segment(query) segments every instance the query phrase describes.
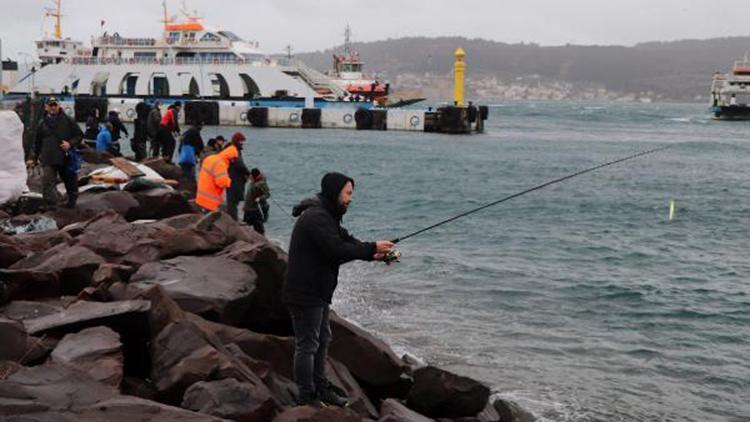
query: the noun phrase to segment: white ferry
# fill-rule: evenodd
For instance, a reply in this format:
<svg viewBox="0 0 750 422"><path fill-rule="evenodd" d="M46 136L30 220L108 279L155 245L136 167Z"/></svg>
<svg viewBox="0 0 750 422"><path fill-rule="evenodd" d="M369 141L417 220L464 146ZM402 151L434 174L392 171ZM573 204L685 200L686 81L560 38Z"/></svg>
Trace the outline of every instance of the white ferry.
<svg viewBox="0 0 750 422"><path fill-rule="evenodd" d="M247 107L316 107L373 108L372 100L356 98L327 76L291 58L277 58L263 52L257 42L245 41L232 32L206 26L199 16L183 11L183 19L169 18L164 1L163 35L158 38L133 38L106 32L92 38L91 48L85 48L81 42L62 37L60 26L60 0L56 0L56 10L47 13L56 18L54 37L47 37L37 42L37 51L42 66L20 77L10 91L11 95L55 95L61 97L64 103L75 103L75 107L66 107L77 115L88 116L91 108L119 110L126 121L136 118L135 105L140 102L150 104L158 98L164 105L174 101L212 103L201 114L214 120L222 120L214 124L242 124Z"/></svg>
<svg viewBox="0 0 750 422"><path fill-rule="evenodd" d="M711 91L711 111L715 119L728 120L750 120L750 59L747 54L743 60L735 61L732 73L726 75L716 72L713 76Z"/></svg>

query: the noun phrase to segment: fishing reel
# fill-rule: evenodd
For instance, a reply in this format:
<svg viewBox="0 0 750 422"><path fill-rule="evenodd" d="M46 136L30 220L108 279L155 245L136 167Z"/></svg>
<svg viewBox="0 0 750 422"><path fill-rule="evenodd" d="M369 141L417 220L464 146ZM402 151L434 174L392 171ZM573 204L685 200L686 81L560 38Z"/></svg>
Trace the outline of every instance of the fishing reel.
<svg viewBox="0 0 750 422"><path fill-rule="evenodd" d="M400 262L401 255L400 251L394 248L385 254L383 261L385 263L388 265L395 262Z"/></svg>

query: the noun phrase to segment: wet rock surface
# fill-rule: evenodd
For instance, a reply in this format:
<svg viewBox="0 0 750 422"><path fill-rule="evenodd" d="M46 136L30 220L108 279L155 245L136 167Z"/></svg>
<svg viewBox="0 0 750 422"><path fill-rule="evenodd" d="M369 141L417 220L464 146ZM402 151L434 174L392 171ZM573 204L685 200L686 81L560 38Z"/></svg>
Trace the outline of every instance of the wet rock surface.
<svg viewBox="0 0 750 422"><path fill-rule="evenodd" d="M350 398L349 408L297 406L297 392L293 379L294 338L288 313L280 298L287 266L287 253L250 228L222 213L197 214L186 193L165 187L127 192L104 186L82 193L78 208L41 211L38 195L32 194L2 208L0 226L0 282L0 420L7 421L292 421L320 422L461 420L468 421L530 421L533 417L511 402L488 400L490 390L481 383L416 361L399 359L387 344L357 325L335 314L331 318L333 336L326 368L329 380ZM179 167L158 160L148 164L166 178L180 178ZM89 154L97 164L86 163L84 172L105 166L107 157Z"/></svg>

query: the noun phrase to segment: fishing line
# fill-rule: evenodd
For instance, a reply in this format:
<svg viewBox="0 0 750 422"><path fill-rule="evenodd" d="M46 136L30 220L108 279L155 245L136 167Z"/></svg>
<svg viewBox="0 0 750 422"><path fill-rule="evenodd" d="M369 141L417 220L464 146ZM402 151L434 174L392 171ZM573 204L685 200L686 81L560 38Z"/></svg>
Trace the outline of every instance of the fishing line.
<svg viewBox="0 0 750 422"><path fill-rule="evenodd" d="M529 193L564 181L593 171L619 163L667 149L673 147L675 144L664 146L641 152L622 158L611 161L564 176L503 198L470 210L449 218L427 227L397 238L392 240L393 243L397 243L448 223L475 213L485 209Z"/></svg>

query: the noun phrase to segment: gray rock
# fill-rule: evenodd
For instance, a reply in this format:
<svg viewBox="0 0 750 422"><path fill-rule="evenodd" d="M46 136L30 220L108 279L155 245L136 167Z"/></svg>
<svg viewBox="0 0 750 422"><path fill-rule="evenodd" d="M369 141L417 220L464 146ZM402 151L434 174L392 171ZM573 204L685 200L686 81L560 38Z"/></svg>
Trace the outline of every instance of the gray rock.
<svg viewBox="0 0 750 422"><path fill-rule="evenodd" d="M123 365L124 359L120 337L117 333L106 327L99 326L86 329L74 334L69 334L63 337L51 354L51 362L70 365L88 373L93 379L112 386L119 387L123 377Z"/></svg>
<svg viewBox="0 0 750 422"><path fill-rule="evenodd" d="M200 315L212 320L235 325L240 323L251 304L251 296L254 291L257 277L252 268L232 260L215 257L200 257L185 256L143 265L131 278L130 285L137 289L146 289L156 285L162 286L166 292L183 310Z"/></svg>
<svg viewBox="0 0 750 422"><path fill-rule="evenodd" d="M185 393L181 407L187 409L202 413L242 422L263 422L271 420L276 412L276 405L266 389L260 391L251 384L247 383L241 383L234 379L224 379L226 380L194 383Z"/></svg>
<svg viewBox="0 0 750 422"><path fill-rule="evenodd" d="M500 422L533 422L537 419L532 414L524 409L516 403L512 401L498 398L492 402L492 405L498 414Z"/></svg>

